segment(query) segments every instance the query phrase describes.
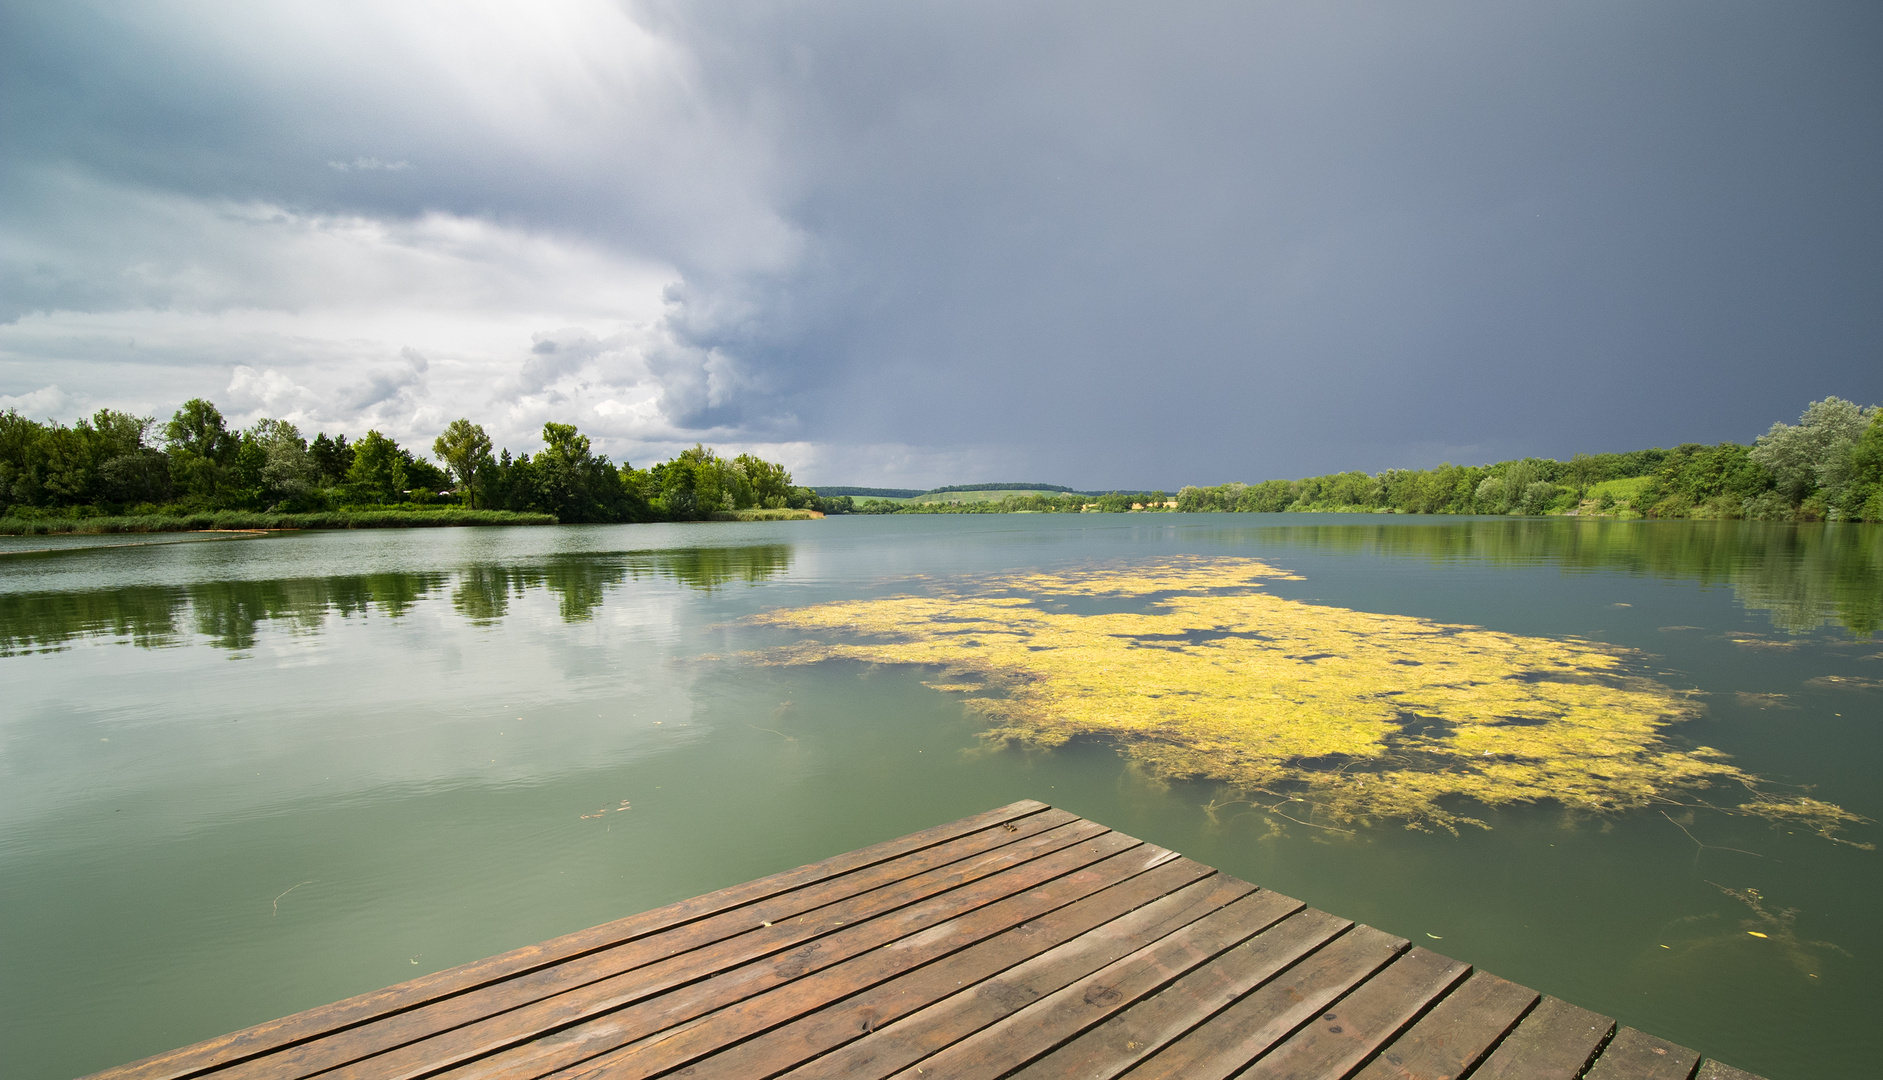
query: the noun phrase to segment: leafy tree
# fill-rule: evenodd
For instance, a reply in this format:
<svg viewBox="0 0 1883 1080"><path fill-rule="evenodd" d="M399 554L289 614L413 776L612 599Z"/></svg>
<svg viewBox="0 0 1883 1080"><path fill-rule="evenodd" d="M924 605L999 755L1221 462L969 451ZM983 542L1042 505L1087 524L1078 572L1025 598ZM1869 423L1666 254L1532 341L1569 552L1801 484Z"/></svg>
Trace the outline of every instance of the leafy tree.
<svg viewBox="0 0 1883 1080"><path fill-rule="evenodd" d="M1875 407L1860 407L1851 402L1834 396L1808 404L1797 425L1774 423L1766 434L1758 438L1750 453L1751 458L1772 473L1778 489L1796 506L1821 487L1841 487L1848 473L1850 455L1877 413ZM1831 491L1832 497L1843 494L1839 489Z"/></svg>
<svg viewBox="0 0 1883 1080"><path fill-rule="evenodd" d="M243 447L238 453L238 469L245 485L252 485L255 504L279 511L314 509L320 502L316 489L319 473L306 442L295 425L285 420L264 418L243 433Z"/></svg>
<svg viewBox="0 0 1883 1080"><path fill-rule="evenodd" d="M467 419L461 418L452 422L435 440L433 449L438 458L456 477L469 507L476 508L475 491L479 471L488 470L493 464L491 440L480 425L474 425Z"/></svg>
<svg viewBox="0 0 1883 1080"><path fill-rule="evenodd" d="M216 406L204 399L196 398L186 402L166 425L165 434L172 452L184 452L220 464L229 464L239 447L239 438L228 429L225 419Z"/></svg>
<svg viewBox="0 0 1883 1080"><path fill-rule="evenodd" d="M744 477L750 488L752 502L748 504L774 509L786 507L791 500L793 484L791 474L782 465L764 461L751 454L741 454L733 460L732 465Z"/></svg>
<svg viewBox="0 0 1883 1080"><path fill-rule="evenodd" d="M323 432L318 434L309 447L309 454L317 472L317 482L327 486L332 486L344 482L353 463L354 451L344 434L331 438Z"/></svg>
<svg viewBox="0 0 1883 1080"><path fill-rule="evenodd" d="M196 398L185 403L165 426L173 483L186 495L206 505L215 505L230 480L228 473L240 448L241 439L229 429L220 410L206 399Z"/></svg>
<svg viewBox="0 0 1883 1080"><path fill-rule="evenodd" d="M396 442L375 430L370 431L354 445L353 461L348 471L347 482L354 495L382 503L399 501L407 484L405 458Z"/></svg>
<svg viewBox="0 0 1883 1080"><path fill-rule="evenodd" d="M632 490L606 456L594 455L589 438L580 434L574 425L546 423L542 432L546 448L533 459L537 507L556 514L563 522L612 522L644 520L649 512L638 491Z"/></svg>

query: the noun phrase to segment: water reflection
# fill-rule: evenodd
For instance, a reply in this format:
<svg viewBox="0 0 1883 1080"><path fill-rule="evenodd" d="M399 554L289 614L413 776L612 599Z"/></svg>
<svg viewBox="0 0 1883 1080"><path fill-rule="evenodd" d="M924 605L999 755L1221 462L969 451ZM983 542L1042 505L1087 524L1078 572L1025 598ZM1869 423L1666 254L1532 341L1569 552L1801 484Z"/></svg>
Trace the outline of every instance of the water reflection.
<svg viewBox="0 0 1883 1080"><path fill-rule="evenodd" d="M84 592L0 593L0 656L56 650L83 636L111 636L146 648L181 644L187 628L222 649L243 650L254 647L258 627L266 621L303 634L319 631L331 615L352 616L374 611L397 619L422 600L450 589L452 607L472 625L491 626L506 618L511 602L538 588L556 596L560 617L572 623L590 618L612 589L632 580L667 580L708 592L732 583L764 581L789 571L793 553L789 544L644 551L558 554L529 562L472 564L454 572L393 572L363 575L263 580L210 580L179 586L128 587Z"/></svg>
<svg viewBox="0 0 1883 1080"><path fill-rule="evenodd" d="M1856 635L1871 636L1883 621L1883 526L1842 523L1811 525L1741 521L1644 521L1562 519L1484 520L1422 524L1371 522L1271 526L1255 529L1263 541L1339 553L1534 564L1549 563L1589 570L1615 570L1731 586L1743 606L1768 613L1774 625L1791 632L1807 632L1834 622Z"/></svg>

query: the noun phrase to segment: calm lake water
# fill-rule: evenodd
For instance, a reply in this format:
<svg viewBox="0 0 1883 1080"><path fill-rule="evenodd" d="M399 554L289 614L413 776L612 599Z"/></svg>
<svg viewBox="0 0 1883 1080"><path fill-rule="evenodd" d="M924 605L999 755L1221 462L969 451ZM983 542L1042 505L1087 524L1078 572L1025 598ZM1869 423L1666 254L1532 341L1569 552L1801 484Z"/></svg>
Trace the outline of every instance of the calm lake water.
<svg viewBox="0 0 1883 1080"><path fill-rule="evenodd" d="M1350 837L1273 821L1244 807L1208 815L1216 784L1150 782L1103 742L981 752L979 719L912 669L839 663L779 669L741 656L796 637L744 621L769 609L906 592L923 581L1174 555L1255 556L1303 577L1271 586L1286 598L1536 635L1581 637L1642 651L1642 670L1697 695L1705 710L1671 738L1725 750L1740 767L1874 819L1883 818L1883 527L1266 515L851 517L788 523L377 531L130 544L126 538L5 539L0 553L0 1072L9 1077L70 1077L1028 797L1044 800L1776 1079L1871 1076L1883 1047L1883 854L1721 813L1676 822L1657 810L1575 821L1547 804L1481 814L1493 828L1421 834L1388 824ZM1851 840L1883 841L1883 828L1858 826Z"/></svg>

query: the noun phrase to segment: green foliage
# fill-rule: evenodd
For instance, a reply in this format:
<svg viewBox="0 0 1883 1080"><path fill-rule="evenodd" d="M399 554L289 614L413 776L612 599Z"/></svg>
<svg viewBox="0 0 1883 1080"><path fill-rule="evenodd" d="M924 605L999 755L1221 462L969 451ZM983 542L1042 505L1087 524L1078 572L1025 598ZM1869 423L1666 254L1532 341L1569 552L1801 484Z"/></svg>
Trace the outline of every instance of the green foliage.
<svg viewBox="0 0 1883 1080"><path fill-rule="evenodd" d="M55 516L38 515L0 517L0 535L159 533L211 530L280 530L422 527L476 525L540 525L557 523L553 515L486 510L472 511L454 507L422 508L341 508L337 510L307 513L275 513L233 510L172 514Z"/></svg>
<svg viewBox="0 0 1883 1080"><path fill-rule="evenodd" d="M80 519L165 512L186 514L219 511L314 513L341 506L420 507L455 492L467 507L551 515L572 523L753 517L757 511L816 511L825 513L1370 512L1437 514L1577 514L1808 520L1826 518L1883 521L1883 433L1876 409L1828 397L1808 406L1797 425L1776 424L1752 446L1687 444L1615 454L1577 454L1567 462L1528 458L1485 465L1338 473L1299 479L1184 487L1170 500L1164 492L1080 492L1054 485L967 484L895 499L880 497L887 489L831 489L828 495L795 484L788 469L748 453L727 459L701 443L645 471L609 462L573 424L546 423L541 453L514 455L506 448L493 457L489 435L467 418L455 419L431 444L443 469L375 430L356 441L322 432L310 443L287 421L266 418L245 431L232 431L217 406L201 398L186 402L163 427L164 447L150 445L156 420L104 410L71 426L33 421L12 410L0 415L0 517Z"/></svg>
<svg viewBox="0 0 1883 1080"><path fill-rule="evenodd" d="M479 473L495 466L491 441L481 426L472 424L468 419L461 418L452 422L434 441L433 451L456 477L467 507L476 507L476 486Z"/></svg>
<svg viewBox="0 0 1883 1080"><path fill-rule="evenodd" d="M352 500L390 503L399 501L407 485L406 463L397 442L372 429L355 444L353 458L346 477L346 485Z"/></svg>

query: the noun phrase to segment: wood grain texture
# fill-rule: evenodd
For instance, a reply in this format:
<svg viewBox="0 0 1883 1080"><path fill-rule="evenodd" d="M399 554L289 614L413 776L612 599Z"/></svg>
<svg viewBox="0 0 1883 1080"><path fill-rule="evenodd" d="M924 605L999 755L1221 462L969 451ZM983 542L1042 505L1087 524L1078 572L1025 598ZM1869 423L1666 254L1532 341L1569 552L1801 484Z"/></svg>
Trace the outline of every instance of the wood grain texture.
<svg viewBox="0 0 1883 1080"><path fill-rule="evenodd" d="M692 1080L759 1080L779 1074L858 1039L864 1038L968 986L983 987L1003 972L1166 897L1181 898L1182 909L1197 917L1253 891L1253 886L1214 874L1198 863L1179 857L1041 917L1036 917L930 965L896 972L894 977L698 1063ZM1158 934L1164 927L1146 921L1143 934Z"/></svg>
<svg viewBox="0 0 1883 1080"><path fill-rule="evenodd" d="M1326 1077L1344 1077L1389 1041L1470 973L1470 965L1415 947L1356 988L1240 1075L1247 1080L1319 1080Z"/></svg>
<svg viewBox="0 0 1883 1080"><path fill-rule="evenodd" d="M1235 1074L1329 1008L1343 996L1400 955L1408 943L1367 926L1355 926L1175 1042L1132 1072L1132 1080L1221 1080Z"/></svg>
<svg viewBox="0 0 1883 1080"><path fill-rule="evenodd" d="M1614 1021L1547 995L1470 1075L1472 1080L1575 1080L1582 1072L1615 1029Z"/></svg>
<svg viewBox="0 0 1883 1080"><path fill-rule="evenodd" d="M465 1075L532 1076L554 1071L737 999L842 959L846 947L865 948L882 942L854 935L827 942L820 939L904 905L949 891L983 900L1004 889L1023 889L1097 861L1139 842L1090 824L1077 822L971 858L767 926L755 925L744 934L551 998L483 1019L323 1074L323 1080L413 1080L446 1066L463 1065ZM532 1047L487 1062L471 1063L525 1043ZM693 992L678 1000L661 996L684 986ZM947 908L945 904L928 909L938 922ZM974 891L961 892L970 883L980 883Z"/></svg>
<svg viewBox="0 0 1883 1080"><path fill-rule="evenodd" d="M1275 924L1279 907L1264 894L1255 894L1209 915L1022 1008L988 1028L951 1045L912 1068L895 1075L906 1080L932 1072L956 1080L992 1080L1100 1022L1195 967Z"/></svg>
<svg viewBox="0 0 1883 1080"><path fill-rule="evenodd" d="M1521 1017L1539 1001L1538 993L1479 970L1410 1028L1391 1043L1357 1075L1356 1080L1454 1080L1478 1061L1515 1026Z"/></svg>
<svg viewBox="0 0 1883 1080"><path fill-rule="evenodd" d="M1227 1080L1759 1080L1675 1045L1303 904L1058 809L1029 800L98 1073L86 1080L788 1080L976 1080Z"/></svg>
<svg viewBox="0 0 1883 1080"><path fill-rule="evenodd" d="M347 1029L489 984L537 970L701 918L740 907L974 834L1006 833L1002 827L1045 813L1055 825L1076 819L1035 800L1020 800L1007 806L612 922L264 1023L92 1075L99 1080L179 1080L313 1038Z"/></svg>
<svg viewBox="0 0 1883 1080"><path fill-rule="evenodd" d="M904 971L936 961L1178 858L1172 852L1149 845L1140 846L978 907L951 894L919 907L935 907L940 916L959 909L966 913L937 922L932 916L902 920L887 918L852 928L832 941L852 933L868 936L852 958L731 1005L678 1029L665 1030L604 1056L581 1075L612 1080L638 1080L697 1061L705 1056L883 982ZM997 877L986 883L988 887L1001 883Z"/></svg>
<svg viewBox="0 0 1883 1080"><path fill-rule="evenodd" d="M1699 1062L1699 1053L1628 1027L1621 1027L1586 1074L1588 1080L1690 1080Z"/></svg>
<svg viewBox="0 0 1883 1080"><path fill-rule="evenodd" d="M1003 972L965 991L958 984L953 995L789 1073L791 1080L880 1080L1042 999L1081 978L1131 954L1254 891L1254 887L1222 874L1208 881L1209 888L1188 890L1146 905ZM1302 909L1300 902L1266 892L1280 918Z"/></svg>
<svg viewBox="0 0 1883 1080"><path fill-rule="evenodd" d="M1062 1046L1013 1076L1030 1080L1077 1077L1106 1078L1117 1076L1269 979L1350 926L1347 922L1318 911L1304 911L1284 923L1248 940L1154 995Z"/></svg>

